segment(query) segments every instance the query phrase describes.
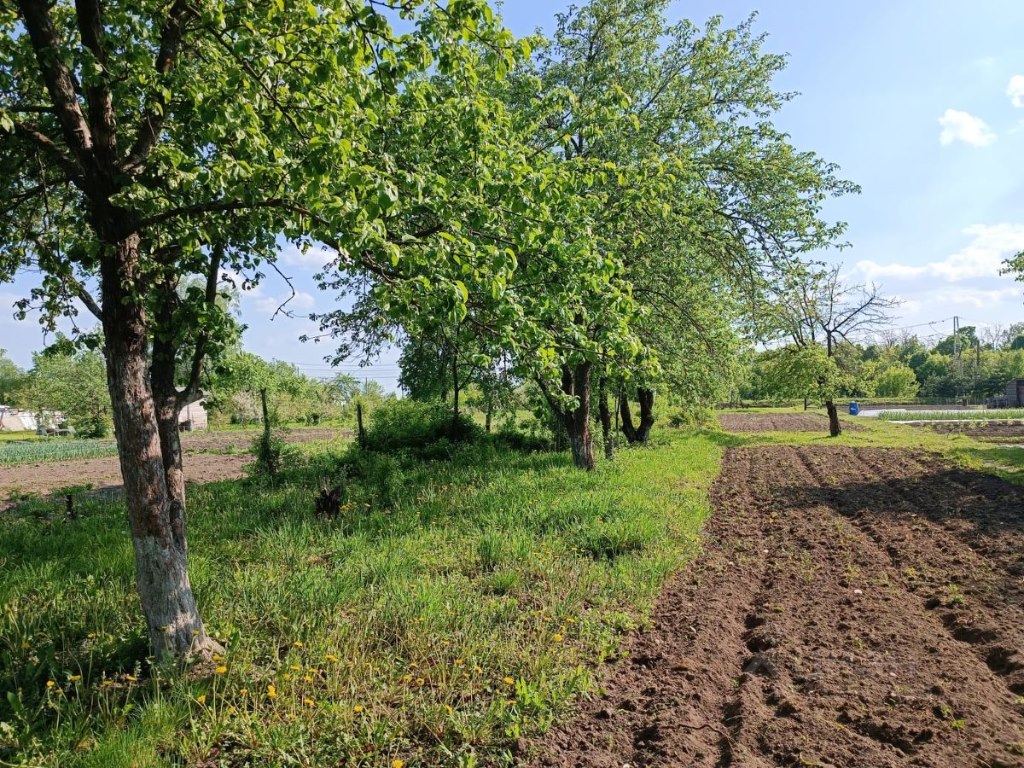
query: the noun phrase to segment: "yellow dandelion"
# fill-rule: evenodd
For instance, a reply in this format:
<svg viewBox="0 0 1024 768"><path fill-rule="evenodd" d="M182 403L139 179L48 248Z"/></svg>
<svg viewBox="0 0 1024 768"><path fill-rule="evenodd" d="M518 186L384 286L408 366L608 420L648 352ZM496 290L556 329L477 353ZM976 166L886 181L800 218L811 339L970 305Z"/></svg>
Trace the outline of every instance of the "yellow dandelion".
<svg viewBox="0 0 1024 768"><path fill-rule="evenodd" d="M403 760L399 758L395 758L391 764L391 768L404 768L405 764Z"/></svg>
<svg viewBox="0 0 1024 768"><path fill-rule="evenodd" d="M300 641L297 640L293 642L293 646L296 648L302 648L304 644Z"/></svg>
<svg viewBox="0 0 1024 768"><path fill-rule="evenodd" d="M402 681L407 683L411 681L412 679L412 675L408 674L407 674L402 677Z"/></svg>
<svg viewBox="0 0 1024 768"><path fill-rule="evenodd" d="M301 666L297 665L291 665L290 668L293 671L301 671Z"/></svg>
<svg viewBox="0 0 1024 768"><path fill-rule="evenodd" d="M242 688L239 692L239 694L243 697L249 696L249 692L247 688Z"/></svg>
<svg viewBox="0 0 1024 768"><path fill-rule="evenodd" d="M81 680L83 676L79 675L70 675L69 678L68 678L70 682L77 682Z"/></svg>
<svg viewBox="0 0 1024 768"><path fill-rule="evenodd" d="M458 667L460 667L464 665L464 661L461 659L456 659L454 663Z"/></svg>
<svg viewBox="0 0 1024 768"><path fill-rule="evenodd" d="M30 644L27 642L22 641L21 645L21 649L23 650L27 650L31 648Z"/></svg>
<svg viewBox="0 0 1024 768"><path fill-rule="evenodd" d="M276 686L272 685L268 685L267 690L267 697L271 699L276 699L278 695L277 692Z"/></svg>
<svg viewBox="0 0 1024 768"><path fill-rule="evenodd" d="M206 694L202 694L198 696L195 699L197 703L202 704L200 705L205 704L207 698Z"/></svg>
<svg viewBox="0 0 1024 768"><path fill-rule="evenodd" d="M416 685L422 687L425 683L425 682L424 678L417 678L416 683Z"/></svg>
<svg viewBox="0 0 1024 768"><path fill-rule="evenodd" d="M135 675L125 675L125 679L130 682L135 682L137 681L137 677L133 676Z"/></svg>
<svg viewBox="0 0 1024 768"><path fill-rule="evenodd" d="M563 642L563 635L560 633L556 633L553 635L553 639L555 643L559 643Z"/></svg>
<svg viewBox="0 0 1024 768"><path fill-rule="evenodd" d="M215 672L216 674L221 675L225 674L227 672L227 668L225 665L221 665L217 667L216 666Z"/></svg>
<svg viewBox="0 0 1024 768"><path fill-rule="evenodd" d="M311 707L316 706L316 701L310 698L304 698L303 700L304 704Z"/></svg>
<svg viewBox="0 0 1024 768"><path fill-rule="evenodd" d="M96 637L96 633L92 632L89 632L87 636L88 639L93 639Z"/></svg>
<svg viewBox="0 0 1024 768"><path fill-rule="evenodd" d="M304 682L308 683L313 681L313 677L310 675L305 675L303 678Z"/></svg>
<svg viewBox="0 0 1024 768"><path fill-rule="evenodd" d="M332 654L328 654L324 657L328 662L335 663L339 661L338 657Z"/></svg>
<svg viewBox="0 0 1024 768"><path fill-rule="evenodd" d="M353 708L353 712L357 714L361 713L364 711L364 707L361 705L355 705Z"/></svg>
<svg viewBox="0 0 1024 768"><path fill-rule="evenodd" d="M55 687L56 683L52 680L48 680L45 686L49 689Z"/></svg>
<svg viewBox="0 0 1024 768"><path fill-rule="evenodd" d="M507 677L504 677L504 682L509 685L514 685L515 683L515 679L509 676L505 676Z"/></svg>
<svg viewBox="0 0 1024 768"><path fill-rule="evenodd" d="M419 666L417 662L414 661L409 664L409 666L410 668L415 669Z"/></svg>

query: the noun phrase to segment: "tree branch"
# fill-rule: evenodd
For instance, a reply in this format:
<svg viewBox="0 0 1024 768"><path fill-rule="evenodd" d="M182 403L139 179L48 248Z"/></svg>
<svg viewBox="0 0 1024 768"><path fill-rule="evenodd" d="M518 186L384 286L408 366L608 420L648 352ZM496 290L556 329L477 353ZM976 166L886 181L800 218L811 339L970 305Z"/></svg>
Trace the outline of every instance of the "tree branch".
<svg viewBox="0 0 1024 768"><path fill-rule="evenodd" d="M129 174L137 174L158 140L166 118L166 106L162 93L155 96L155 103L159 108L150 107L142 116L136 131L134 144L121 165L122 170ZM160 46L155 61L155 69L159 76L166 75L172 70L183 39L185 22L192 11L185 0L176 0L168 13L161 34Z"/></svg>
<svg viewBox="0 0 1024 768"><path fill-rule="evenodd" d="M59 40L51 19L48 3L37 0L18 0L18 5L46 86L62 129L66 143L81 166L85 167L91 159L93 148L93 137L78 100L73 76L59 55Z"/></svg>

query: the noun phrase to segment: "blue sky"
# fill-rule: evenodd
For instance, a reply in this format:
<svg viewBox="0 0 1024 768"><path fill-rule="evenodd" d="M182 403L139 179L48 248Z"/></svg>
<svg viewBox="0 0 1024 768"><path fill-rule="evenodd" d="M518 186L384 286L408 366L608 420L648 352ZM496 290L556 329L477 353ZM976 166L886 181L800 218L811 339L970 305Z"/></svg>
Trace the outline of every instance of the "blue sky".
<svg viewBox="0 0 1024 768"><path fill-rule="evenodd" d="M757 10L756 28L769 34L768 49L789 54L789 66L776 82L780 90L801 92L776 119L799 149L812 150L842 167L842 175L861 185L862 194L828 203L826 215L849 223L850 250L822 256L843 262L849 280L875 282L904 301L897 324L934 338L951 331L953 315L960 315L961 324L984 326L1024 321L1024 285L998 274L1001 260L1024 248L1024 49L1019 38L1024 25L1024 4L1016 0L826 0L689 0L672 4L671 15L700 21L717 12L734 24ZM325 344L300 344L298 336L315 330L306 319L270 318L288 287L270 278L242 300L246 347L262 356L292 361L312 375L329 375ZM0 345L22 366L44 342L34 321L16 323L5 309L31 284L26 280L0 287ZM293 278L300 293L292 305L298 313L332 308L334 297L318 294L312 280L315 254L282 253L282 269ZM550 29L554 13L570 4L561 0L507 0L502 13L513 32L524 36L538 27ZM345 368L393 387L398 370L392 355L363 370L354 361Z"/></svg>

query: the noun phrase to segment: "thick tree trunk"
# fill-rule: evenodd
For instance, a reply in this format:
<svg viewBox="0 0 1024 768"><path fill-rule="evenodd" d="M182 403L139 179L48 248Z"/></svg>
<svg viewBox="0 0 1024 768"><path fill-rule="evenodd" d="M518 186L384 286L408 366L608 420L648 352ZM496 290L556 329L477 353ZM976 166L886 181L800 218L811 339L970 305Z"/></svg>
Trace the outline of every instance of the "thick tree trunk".
<svg viewBox="0 0 1024 768"><path fill-rule="evenodd" d="M614 455L614 443L612 429L612 419L608 401L607 384L606 377L601 376L599 380L599 393L598 402L600 423L601 421L605 458L611 460Z"/></svg>
<svg viewBox="0 0 1024 768"><path fill-rule="evenodd" d="M459 429L460 403L460 384L458 372L458 356L453 354L452 361L453 402L451 432L453 437L457 436Z"/></svg>
<svg viewBox="0 0 1024 768"><path fill-rule="evenodd" d="M836 406L832 398L826 400L826 408L828 415L830 434L833 438L841 434L841 427Z"/></svg>
<svg viewBox="0 0 1024 768"><path fill-rule="evenodd" d="M653 407L655 394L653 390L640 387L637 391L640 408L640 423L639 427L636 431L638 441L642 444L647 444L649 440L651 430L655 422Z"/></svg>
<svg viewBox="0 0 1024 768"><path fill-rule="evenodd" d="M571 409L561 407L555 409L566 431L569 440L574 466L590 471L596 467L590 423L591 391L590 383L591 363L587 362L573 367L563 366L562 388L563 394L576 398L576 407Z"/></svg>
<svg viewBox="0 0 1024 768"><path fill-rule="evenodd" d="M619 407L618 411L621 419L621 429L627 440L631 444L636 444L639 440L637 430L633 420L628 397L625 392L620 391L619 396Z"/></svg>
<svg viewBox="0 0 1024 768"><path fill-rule="evenodd" d="M190 584L187 569L187 547L184 524L184 507L174 511L161 446L157 409L147 368L148 346L146 319L140 298L127 295L137 281L139 236L132 234L118 241L114 257L105 259L102 266L103 325L108 382L135 557L137 585L154 655L160 658L168 656L180 659L194 653L209 654L220 647L206 635Z"/></svg>

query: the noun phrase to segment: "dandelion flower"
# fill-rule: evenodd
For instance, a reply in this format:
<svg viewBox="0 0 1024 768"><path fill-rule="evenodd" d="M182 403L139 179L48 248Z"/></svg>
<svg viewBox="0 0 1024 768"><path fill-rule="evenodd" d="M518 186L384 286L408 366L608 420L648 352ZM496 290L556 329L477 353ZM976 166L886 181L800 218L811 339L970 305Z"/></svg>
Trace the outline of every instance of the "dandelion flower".
<svg viewBox="0 0 1024 768"><path fill-rule="evenodd" d="M21 644L21 649L23 650L27 650L31 647L29 643L24 641Z"/></svg>
<svg viewBox="0 0 1024 768"><path fill-rule="evenodd" d="M305 675L303 678L304 682L308 683L313 681L313 677L310 675Z"/></svg>
<svg viewBox="0 0 1024 768"><path fill-rule="evenodd" d="M216 666L215 672L216 674L221 675L225 674L227 672L227 668L225 665L221 665L217 667Z"/></svg>
<svg viewBox="0 0 1024 768"><path fill-rule="evenodd" d="M135 682L137 681L137 677L133 676L135 675L125 675L125 679L130 682Z"/></svg>
<svg viewBox="0 0 1024 768"><path fill-rule="evenodd" d="M515 679L511 677L507 676L504 678L504 682L509 685L515 685Z"/></svg>
<svg viewBox="0 0 1024 768"><path fill-rule="evenodd" d="M291 665L290 668L293 671L301 671L301 666L297 665Z"/></svg>
<svg viewBox="0 0 1024 768"><path fill-rule="evenodd" d="M328 654L324 657L328 662L335 663L339 661L338 657L332 654Z"/></svg>
<svg viewBox="0 0 1024 768"><path fill-rule="evenodd" d="M75 675L70 675L69 678L68 678L70 682L77 682L81 680L82 678L83 677L79 674Z"/></svg>
<svg viewBox="0 0 1024 768"><path fill-rule="evenodd" d="M45 686L49 689L53 688L56 684L54 680L48 680Z"/></svg>
<svg viewBox="0 0 1024 768"><path fill-rule="evenodd" d="M554 642L557 643L561 643L564 639L562 634L560 633L555 633L553 637Z"/></svg>
<svg viewBox="0 0 1024 768"><path fill-rule="evenodd" d="M417 678L416 683L416 685L422 687L425 683L425 682L424 678Z"/></svg>
<svg viewBox="0 0 1024 768"><path fill-rule="evenodd" d="M405 764L403 760L399 758L395 758L391 764L391 768L404 768Z"/></svg>
<svg viewBox="0 0 1024 768"><path fill-rule="evenodd" d="M361 705L355 705L353 708L353 712L357 713L358 714L363 712L365 708Z"/></svg>
<svg viewBox="0 0 1024 768"><path fill-rule="evenodd" d="M277 692L276 686L272 685L268 685L267 692L267 697L271 699L276 699L278 695Z"/></svg>
<svg viewBox="0 0 1024 768"><path fill-rule="evenodd" d="M205 704L207 698L206 694L202 694L198 696L195 699L197 703L202 704L200 705Z"/></svg>
<svg viewBox="0 0 1024 768"><path fill-rule="evenodd" d="M304 704L311 707L315 706L316 704L315 700L314 700L310 698L304 698Z"/></svg>
<svg viewBox="0 0 1024 768"><path fill-rule="evenodd" d="M304 644L300 641L297 640L293 642L293 646L296 648L302 648Z"/></svg>
<svg viewBox="0 0 1024 768"><path fill-rule="evenodd" d="M243 688L239 691L239 695L245 697L249 695L249 692L247 688Z"/></svg>

